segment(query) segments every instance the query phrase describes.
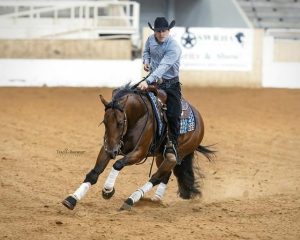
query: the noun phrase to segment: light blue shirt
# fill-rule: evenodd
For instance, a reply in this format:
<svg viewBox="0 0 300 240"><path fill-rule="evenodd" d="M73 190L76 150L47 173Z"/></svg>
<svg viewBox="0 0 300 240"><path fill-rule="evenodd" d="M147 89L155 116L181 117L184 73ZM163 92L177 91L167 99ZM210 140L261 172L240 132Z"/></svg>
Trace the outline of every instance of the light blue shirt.
<svg viewBox="0 0 300 240"><path fill-rule="evenodd" d="M162 78L167 79L171 79L178 76L179 72L181 52L181 49L175 39L170 36L162 43L157 42L155 38L154 34L149 36L145 44L145 47L143 53L143 64L150 64L151 75L147 78L147 82L151 84L152 83L157 81Z"/></svg>

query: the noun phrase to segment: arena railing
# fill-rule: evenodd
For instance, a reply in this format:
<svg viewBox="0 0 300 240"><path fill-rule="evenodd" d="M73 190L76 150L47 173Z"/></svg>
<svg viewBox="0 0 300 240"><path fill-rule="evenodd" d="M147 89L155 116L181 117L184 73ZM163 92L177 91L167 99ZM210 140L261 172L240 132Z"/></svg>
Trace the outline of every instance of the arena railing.
<svg viewBox="0 0 300 240"><path fill-rule="evenodd" d="M119 35L133 37L131 36L139 37L139 3L131 1L40 1L4 1L0 0L0 38L11 39L26 38L24 39L37 38L98 38L102 36L117 36ZM92 34L87 34L88 31Z"/></svg>

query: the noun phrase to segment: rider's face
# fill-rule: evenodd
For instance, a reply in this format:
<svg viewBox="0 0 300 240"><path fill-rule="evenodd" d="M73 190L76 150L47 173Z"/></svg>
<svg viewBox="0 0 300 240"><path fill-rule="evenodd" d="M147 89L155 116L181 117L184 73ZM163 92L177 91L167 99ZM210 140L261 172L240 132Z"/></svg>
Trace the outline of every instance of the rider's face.
<svg viewBox="0 0 300 240"><path fill-rule="evenodd" d="M160 31L155 31L154 33L157 40L157 41L161 43L164 42L169 35L169 32L171 31L167 30L162 30Z"/></svg>

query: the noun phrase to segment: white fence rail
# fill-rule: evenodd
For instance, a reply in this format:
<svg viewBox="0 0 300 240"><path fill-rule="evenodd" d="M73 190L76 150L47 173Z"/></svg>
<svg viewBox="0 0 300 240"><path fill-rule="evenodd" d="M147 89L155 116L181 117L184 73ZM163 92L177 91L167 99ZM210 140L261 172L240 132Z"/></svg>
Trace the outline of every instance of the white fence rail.
<svg viewBox="0 0 300 240"><path fill-rule="evenodd" d="M129 60L73 60L46 60L38 59L34 60L30 59L0 59L0 69L4 69L0 73L0 87L6 86L23 87L36 87L47 86L51 87L58 86L87 87L118 87L129 82L136 83L142 78L141 73L142 61L139 59L133 61ZM101 74L98 73L100 69Z"/></svg>
<svg viewBox="0 0 300 240"><path fill-rule="evenodd" d="M139 3L128 1L50 1L0 1L0 38L4 39L33 38L88 38L95 39L102 36L115 35L121 35L135 38L139 38Z"/></svg>

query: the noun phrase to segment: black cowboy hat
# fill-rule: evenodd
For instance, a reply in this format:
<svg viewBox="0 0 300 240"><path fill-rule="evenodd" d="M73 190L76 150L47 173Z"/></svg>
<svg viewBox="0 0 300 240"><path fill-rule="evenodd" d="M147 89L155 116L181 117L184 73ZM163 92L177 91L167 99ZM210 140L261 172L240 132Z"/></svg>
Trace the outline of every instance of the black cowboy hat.
<svg viewBox="0 0 300 240"><path fill-rule="evenodd" d="M167 20L163 17L157 17L155 20L154 25L154 29L152 26L148 21L148 26L154 31L156 31L169 30L175 26L175 20L174 20L169 24Z"/></svg>

